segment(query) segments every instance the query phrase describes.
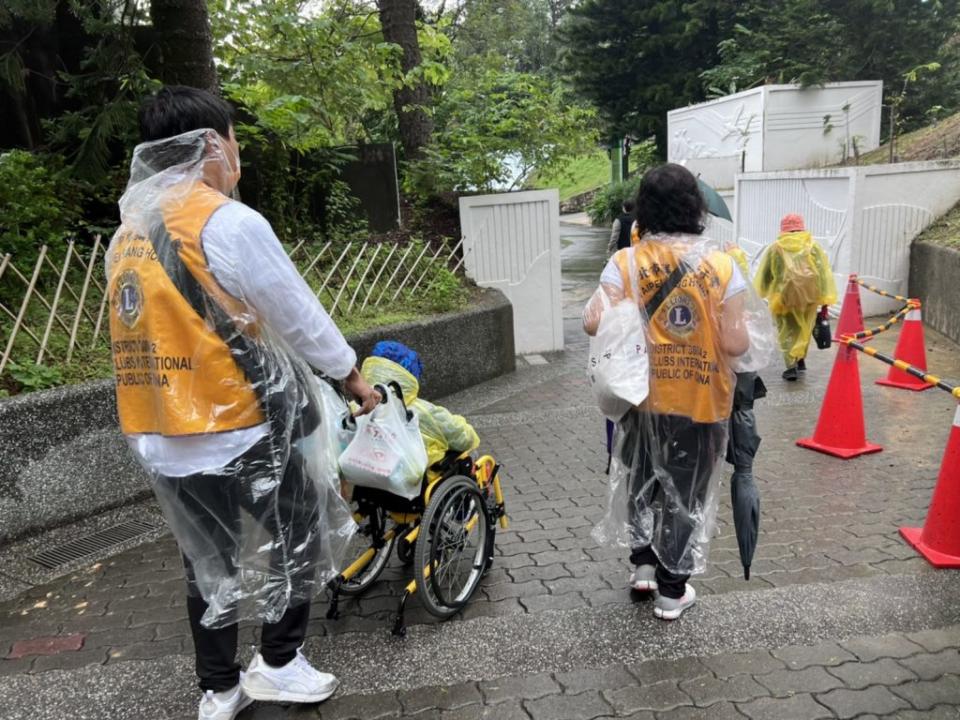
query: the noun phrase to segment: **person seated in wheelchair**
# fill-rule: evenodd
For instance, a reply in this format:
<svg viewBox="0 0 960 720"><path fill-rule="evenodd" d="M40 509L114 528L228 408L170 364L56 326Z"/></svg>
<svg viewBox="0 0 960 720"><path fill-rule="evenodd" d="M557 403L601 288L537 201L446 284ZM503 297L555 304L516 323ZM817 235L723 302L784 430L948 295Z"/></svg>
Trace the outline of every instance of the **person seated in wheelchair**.
<svg viewBox="0 0 960 720"><path fill-rule="evenodd" d="M442 406L426 401L419 397L420 381L423 371L421 359L414 350L396 341L381 341L374 346L371 356L365 359L360 370L361 376L372 386L377 384L388 385L393 381L400 387L405 405L417 415L421 434L427 453L429 468L435 468L477 448L481 442L474 429L464 417L452 413Z"/></svg>

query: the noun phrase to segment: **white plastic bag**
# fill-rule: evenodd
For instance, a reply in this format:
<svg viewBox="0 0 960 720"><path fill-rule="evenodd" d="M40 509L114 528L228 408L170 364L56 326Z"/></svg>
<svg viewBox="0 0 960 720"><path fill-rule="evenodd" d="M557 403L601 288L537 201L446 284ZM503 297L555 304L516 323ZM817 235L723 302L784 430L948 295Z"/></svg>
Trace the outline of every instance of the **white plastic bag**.
<svg viewBox="0 0 960 720"><path fill-rule="evenodd" d="M372 413L357 418L357 428L354 437L338 459L343 478L354 485L384 490L408 499L413 499L420 494L421 481L427 467L427 453L420 433L417 415L407 410L400 396L381 385L376 385L384 400Z"/></svg>
<svg viewBox="0 0 960 720"><path fill-rule="evenodd" d="M637 304L628 298L612 306L602 286L597 291L603 304L603 310L595 336L591 337L587 373L595 397L602 413L611 421L618 422L631 408L646 400L649 388L649 362L643 321Z"/></svg>

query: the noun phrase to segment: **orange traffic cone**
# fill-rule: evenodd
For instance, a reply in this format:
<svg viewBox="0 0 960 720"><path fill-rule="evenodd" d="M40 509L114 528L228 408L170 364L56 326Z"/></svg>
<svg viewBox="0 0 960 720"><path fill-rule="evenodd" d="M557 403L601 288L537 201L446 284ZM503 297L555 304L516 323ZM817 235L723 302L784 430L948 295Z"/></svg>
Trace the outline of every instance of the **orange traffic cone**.
<svg viewBox="0 0 960 720"><path fill-rule="evenodd" d="M850 274L834 338L836 343L846 336L853 335L864 330L864 324L857 275Z"/></svg>
<svg viewBox="0 0 960 720"><path fill-rule="evenodd" d="M904 539L934 566L940 568L960 568L960 523L956 522L960 514L960 408L958 408L943 458L938 478L923 529L901 527L900 532Z"/></svg>
<svg viewBox="0 0 960 720"><path fill-rule="evenodd" d="M882 447L866 441L857 351L846 345L840 345L838 349L825 397L813 437L797 440L797 445L845 459L849 459L865 454L882 451Z"/></svg>
<svg viewBox="0 0 960 720"><path fill-rule="evenodd" d="M903 361L919 369L926 371L926 359L924 334L920 307L918 303L915 308L910 310L906 316L898 341L895 352L895 358ZM886 378L878 380L876 384L916 391L926 390L934 386L897 368L891 366Z"/></svg>

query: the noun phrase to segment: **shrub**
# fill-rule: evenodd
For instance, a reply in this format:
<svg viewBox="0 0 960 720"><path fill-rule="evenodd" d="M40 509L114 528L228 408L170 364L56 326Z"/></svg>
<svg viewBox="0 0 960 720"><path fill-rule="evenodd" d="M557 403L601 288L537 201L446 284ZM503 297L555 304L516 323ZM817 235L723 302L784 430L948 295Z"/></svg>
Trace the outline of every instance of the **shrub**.
<svg viewBox="0 0 960 720"><path fill-rule="evenodd" d="M82 213L73 182L68 180L60 158L54 154L44 156L20 150L11 150L0 155L0 251L12 253L18 260L35 258L41 245L55 243L75 229Z"/></svg>
<svg viewBox="0 0 960 720"><path fill-rule="evenodd" d="M635 197L643 174L637 174L619 183L611 184L600 190L589 204L586 211L594 225L605 225L609 224L622 212L621 207L624 201Z"/></svg>

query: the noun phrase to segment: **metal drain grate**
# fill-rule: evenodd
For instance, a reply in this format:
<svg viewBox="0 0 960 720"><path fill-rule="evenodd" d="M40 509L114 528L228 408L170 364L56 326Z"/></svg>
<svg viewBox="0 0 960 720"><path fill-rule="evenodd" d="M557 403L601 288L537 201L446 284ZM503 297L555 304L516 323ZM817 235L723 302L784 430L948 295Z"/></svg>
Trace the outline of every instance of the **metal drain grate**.
<svg viewBox="0 0 960 720"><path fill-rule="evenodd" d="M112 547L159 529L158 525L142 520L131 520L114 526L87 536L81 537L54 548L38 553L28 559L46 569L52 570L92 555L97 554Z"/></svg>

